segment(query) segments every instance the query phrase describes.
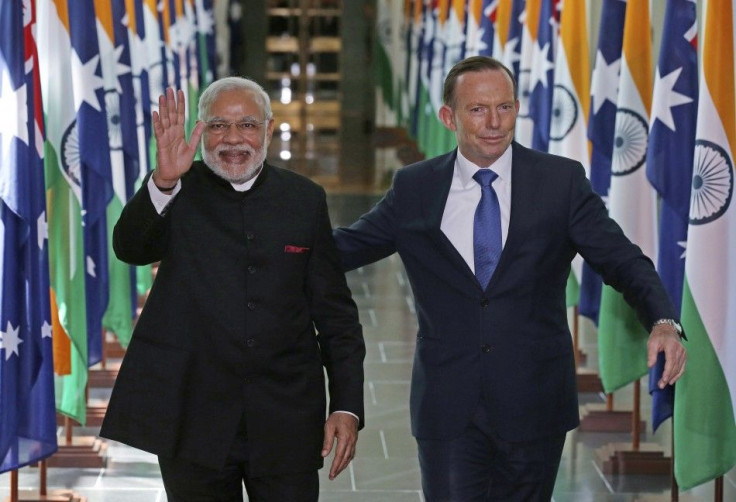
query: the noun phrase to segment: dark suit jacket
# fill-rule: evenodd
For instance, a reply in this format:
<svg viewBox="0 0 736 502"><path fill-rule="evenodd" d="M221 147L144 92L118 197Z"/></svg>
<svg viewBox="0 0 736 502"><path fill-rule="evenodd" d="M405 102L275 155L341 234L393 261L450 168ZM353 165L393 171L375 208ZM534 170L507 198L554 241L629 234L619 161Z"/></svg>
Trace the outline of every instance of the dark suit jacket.
<svg viewBox="0 0 736 502"><path fill-rule="evenodd" d="M676 314L649 259L624 236L619 226L608 217L604 204L592 190L581 165L570 160L530 150L513 143L512 192L508 235L499 263L485 292L470 269L439 227L452 178L457 151L400 169L382 201L350 227L335 230L335 238L346 269L352 269L397 252L402 259L415 297L418 329L411 388L411 417L413 434L419 439L449 439L463 432L481 398L487 400L493 425L503 439L521 441L567 431L579 424L574 361L565 303L565 288L572 259L578 251L610 285L622 292L647 328L658 318L675 318Z"/></svg>
<svg viewBox="0 0 736 502"><path fill-rule="evenodd" d="M159 455L184 458L214 468L223 466L243 412L246 416L251 475L258 476L310 470L322 467L321 448L326 411L324 371L329 375L330 410L350 411L363 418L363 361L365 350L355 305L352 301L332 238L324 190L298 174L266 165L251 190L240 194L198 161L182 179L182 189L162 216L156 212L145 184L126 206L114 230L113 247L119 259L137 265L160 261L157 276L136 326L110 400L101 435Z"/></svg>

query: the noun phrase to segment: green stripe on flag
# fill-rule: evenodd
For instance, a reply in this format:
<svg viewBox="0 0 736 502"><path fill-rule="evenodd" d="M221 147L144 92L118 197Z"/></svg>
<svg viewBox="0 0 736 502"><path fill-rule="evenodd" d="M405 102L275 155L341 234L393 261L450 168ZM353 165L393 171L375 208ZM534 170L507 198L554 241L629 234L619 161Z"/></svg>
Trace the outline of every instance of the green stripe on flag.
<svg viewBox="0 0 736 502"><path fill-rule="evenodd" d="M736 425L728 385L721 365L696 306L687 279L683 287L682 324L688 338L686 344L688 359L686 371L676 385L675 396L674 434L676 438L677 449L675 453L675 475L681 489L686 490L725 474L736 464Z"/></svg>
<svg viewBox="0 0 736 502"><path fill-rule="evenodd" d="M648 372L647 359L647 346L648 334L639 322L635 313L625 301L622 295L609 286L604 285L602 293L598 335L599 353L599 371L605 392L610 393L644 376Z"/></svg>

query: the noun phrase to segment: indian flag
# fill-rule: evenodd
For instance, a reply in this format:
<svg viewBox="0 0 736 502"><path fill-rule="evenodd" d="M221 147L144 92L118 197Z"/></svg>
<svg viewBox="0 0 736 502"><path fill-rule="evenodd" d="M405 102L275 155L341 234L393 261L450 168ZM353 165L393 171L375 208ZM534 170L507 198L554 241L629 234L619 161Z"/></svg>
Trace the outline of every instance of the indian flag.
<svg viewBox="0 0 736 502"><path fill-rule="evenodd" d="M609 193L609 214L620 225L627 237L640 247L649 258L657 257L656 193L646 177L645 163L648 139L649 114L653 87L653 71L651 55L649 0L629 0L625 16L622 63L617 103L611 185ZM599 365L601 378L605 392L610 393L640 378L647 373L647 349L648 331L640 324L634 311L625 301L622 295L606 284L602 292L599 325Z"/></svg>
<svg viewBox="0 0 736 502"><path fill-rule="evenodd" d="M590 172L590 149L587 137L587 128L589 112L590 78L590 68L587 32L586 0L565 0L564 15L561 19L555 68L553 98L548 152L576 160L583 165L589 178ZM578 254L573 261L571 274L568 279L566 299L567 306L578 305L582 266L582 259ZM581 100L581 96L587 99Z"/></svg>
<svg viewBox="0 0 736 502"><path fill-rule="evenodd" d="M82 229L81 171L77 125L70 63L72 59L71 40L69 34L69 17L66 0L38 0L39 63L46 129L45 162L49 239L49 260L52 306L54 361L57 410L82 424L86 422L87 344L87 333L84 247Z"/></svg>
<svg viewBox="0 0 736 502"><path fill-rule="evenodd" d="M674 427L675 475L681 489L687 489L723 475L736 464L736 308L736 208L733 204L734 180L734 153L736 149L735 29L736 11L732 0L708 0L704 9L702 59L692 185L682 307L682 323L687 335L688 363L685 374L676 385Z"/></svg>

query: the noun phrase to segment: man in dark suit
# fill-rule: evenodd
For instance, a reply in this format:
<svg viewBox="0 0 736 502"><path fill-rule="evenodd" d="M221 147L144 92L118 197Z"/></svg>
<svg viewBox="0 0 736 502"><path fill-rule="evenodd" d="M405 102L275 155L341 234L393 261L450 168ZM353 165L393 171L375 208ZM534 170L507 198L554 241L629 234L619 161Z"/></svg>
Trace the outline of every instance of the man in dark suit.
<svg viewBox="0 0 736 502"><path fill-rule="evenodd" d="M351 226L334 232L345 268L350 270L398 252L403 261L415 297L418 327L410 400L412 431L417 440L423 487L426 501L479 501L550 500L566 433L579 424L573 352L566 312L565 289L572 258L579 252L610 285L623 292L645 326L652 329L647 349L651 366L662 349L667 359L661 386L674 383L684 371L685 357L673 308L650 260L623 235L586 179L582 165L571 160L529 150L512 141L519 106L513 76L498 60L474 56L458 63L446 76L440 119L455 134L459 148L453 152L399 169L383 200Z"/></svg>
<svg viewBox="0 0 736 502"><path fill-rule="evenodd" d="M231 76L211 84L200 97L199 120L188 143L184 135L184 93L168 89L152 119L158 149L157 167L125 208L114 230L113 247L119 259L139 265L160 261L158 273L122 363L100 435L157 454L168 501L242 501L243 482L251 501L317 501L319 488L318 470L337 442L329 476L333 480L353 459L359 426L363 420L363 362L365 351L361 328L332 237L324 190L305 178L264 162L274 125L268 96L256 82ZM324 369L329 379L329 418L326 413ZM203 162L192 162L201 137Z"/></svg>

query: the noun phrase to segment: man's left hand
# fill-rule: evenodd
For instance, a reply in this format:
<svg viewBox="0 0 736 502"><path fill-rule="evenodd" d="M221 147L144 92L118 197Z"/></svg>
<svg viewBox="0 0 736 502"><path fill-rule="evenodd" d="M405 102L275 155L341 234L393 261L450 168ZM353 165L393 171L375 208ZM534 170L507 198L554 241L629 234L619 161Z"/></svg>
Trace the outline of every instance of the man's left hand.
<svg viewBox="0 0 736 502"><path fill-rule="evenodd" d="M669 384L673 384L681 377L685 370L687 355L684 347L677 332L673 327L666 324L658 324L653 327L647 344L648 354L648 367L653 367L657 360L657 356L659 352L664 352L665 356L665 364L662 376L658 383L660 390Z"/></svg>
<svg viewBox="0 0 736 502"><path fill-rule="evenodd" d="M334 442L337 439L337 446L335 450L335 454L330 468L329 479L334 480L349 464L355 455L356 445L358 437L358 420L353 415L346 413L332 413L328 418L325 424L325 429L323 447L321 453L323 457L327 457L332 450Z"/></svg>

